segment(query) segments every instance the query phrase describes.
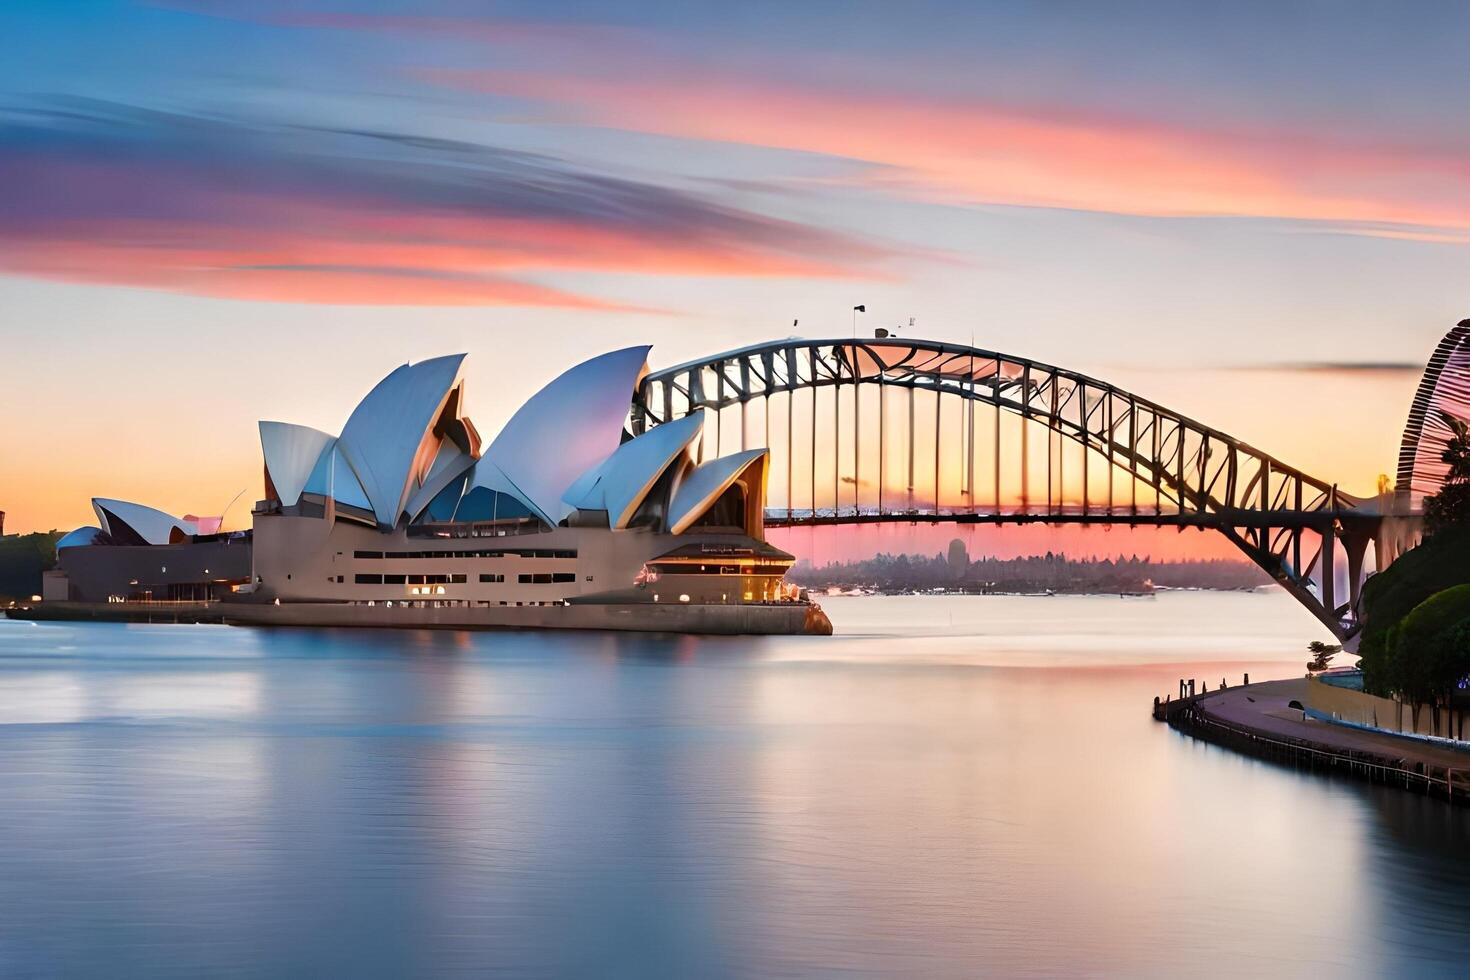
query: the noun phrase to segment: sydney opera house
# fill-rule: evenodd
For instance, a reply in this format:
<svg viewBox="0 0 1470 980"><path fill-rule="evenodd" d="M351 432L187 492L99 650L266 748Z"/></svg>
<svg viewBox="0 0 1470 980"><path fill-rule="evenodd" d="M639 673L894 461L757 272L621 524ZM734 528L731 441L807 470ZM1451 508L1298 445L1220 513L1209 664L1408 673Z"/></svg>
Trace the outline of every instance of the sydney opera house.
<svg viewBox="0 0 1470 980"><path fill-rule="evenodd" d="M338 435L287 422L259 423L265 482L249 534L220 534L215 520L172 517L157 510L116 500L94 500L100 526L79 529L59 542L60 571L48 597L90 603L222 599L217 608L226 622L295 625L590 628L732 633L825 632L831 630L820 610L783 582L794 558L765 542L763 522L767 460L764 449L697 461L703 417L699 412L632 437L625 427L633 394L646 369L647 346L602 354L568 370L526 401L487 445L467 414L461 354L402 365L377 384L353 410Z"/></svg>

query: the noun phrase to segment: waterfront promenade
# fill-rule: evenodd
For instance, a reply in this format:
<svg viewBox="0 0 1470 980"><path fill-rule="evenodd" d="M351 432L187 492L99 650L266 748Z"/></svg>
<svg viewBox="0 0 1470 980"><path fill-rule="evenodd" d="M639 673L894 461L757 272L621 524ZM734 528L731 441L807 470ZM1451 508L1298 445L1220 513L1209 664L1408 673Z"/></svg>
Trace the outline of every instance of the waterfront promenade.
<svg viewBox="0 0 1470 980"><path fill-rule="evenodd" d="M1374 782L1387 783L1437 796L1459 804L1470 804L1470 751L1414 738L1344 726L1307 717L1300 705L1306 703L1309 680L1299 678L1227 688L1157 705L1154 716L1187 734L1261 757L1319 769L1327 769Z"/></svg>

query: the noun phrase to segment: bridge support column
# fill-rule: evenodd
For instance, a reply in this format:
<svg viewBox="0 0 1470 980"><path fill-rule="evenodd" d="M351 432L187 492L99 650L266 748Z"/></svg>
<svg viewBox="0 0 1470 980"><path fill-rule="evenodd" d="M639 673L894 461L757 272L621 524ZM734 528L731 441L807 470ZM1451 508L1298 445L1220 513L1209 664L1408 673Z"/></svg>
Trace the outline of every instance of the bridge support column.
<svg viewBox="0 0 1470 980"><path fill-rule="evenodd" d="M1336 535L1333 528L1329 527L1322 532L1322 541L1319 562L1320 593L1323 605L1329 614L1336 620L1336 598L1335 577Z"/></svg>
<svg viewBox="0 0 1470 980"><path fill-rule="evenodd" d="M1363 581L1363 566L1367 547L1372 539L1370 534L1348 534L1344 543L1347 556L1348 570L1349 603L1355 619L1359 618L1359 603Z"/></svg>

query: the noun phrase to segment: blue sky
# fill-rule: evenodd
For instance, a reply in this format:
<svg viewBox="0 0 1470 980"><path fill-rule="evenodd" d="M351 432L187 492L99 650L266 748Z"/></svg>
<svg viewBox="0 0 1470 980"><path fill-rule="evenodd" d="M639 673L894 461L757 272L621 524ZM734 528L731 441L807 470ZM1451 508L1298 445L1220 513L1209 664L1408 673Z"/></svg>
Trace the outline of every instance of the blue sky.
<svg viewBox="0 0 1470 980"><path fill-rule="evenodd" d="M0 79L0 412L26 420L0 463L0 490L12 529L82 524L94 493L200 512L259 482L253 420L273 416L336 430L359 395L397 362L467 349L472 411L490 433L521 399L576 358L643 341L663 364L779 335L845 335L852 304L867 304L866 329L918 321L914 333L1056 361L1116 380L1358 491L1389 469L1417 370L1441 333L1462 317L1470 235L1470 134L1461 121L1470 93L1462 58L1470 12L1458 5L1242 4L415 4L411 3L9 3L0 16L8 50Z"/></svg>

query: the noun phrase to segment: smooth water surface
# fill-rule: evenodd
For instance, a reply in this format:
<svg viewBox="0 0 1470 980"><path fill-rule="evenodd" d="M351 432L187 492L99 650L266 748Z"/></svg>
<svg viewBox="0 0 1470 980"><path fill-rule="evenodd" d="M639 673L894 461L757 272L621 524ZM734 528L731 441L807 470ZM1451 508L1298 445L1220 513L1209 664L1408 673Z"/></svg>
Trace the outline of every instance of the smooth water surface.
<svg viewBox="0 0 1470 980"><path fill-rule="evenodd" d="M833 638L703 639L598 634L255 630L221 627L0 623L0 976L538 976L647 977L1462 974L1470 960L1470 814L1418 796L1295 772L1188 740L1150 721L1149 704L1185 676L1232 681L1299 675L1317 628L1284 594L1171 593L1153 598L902 597L825 599L840 634Z"/></svg>

